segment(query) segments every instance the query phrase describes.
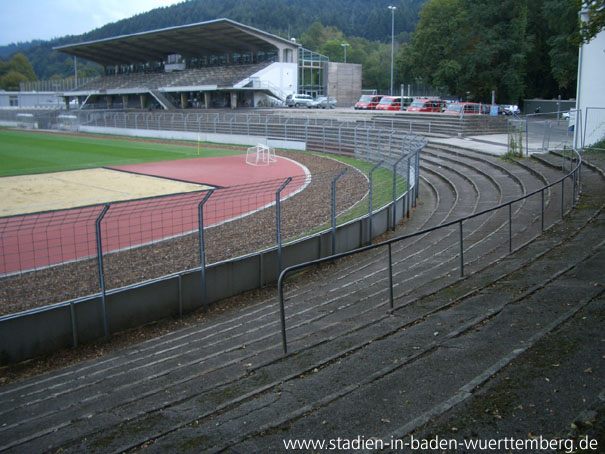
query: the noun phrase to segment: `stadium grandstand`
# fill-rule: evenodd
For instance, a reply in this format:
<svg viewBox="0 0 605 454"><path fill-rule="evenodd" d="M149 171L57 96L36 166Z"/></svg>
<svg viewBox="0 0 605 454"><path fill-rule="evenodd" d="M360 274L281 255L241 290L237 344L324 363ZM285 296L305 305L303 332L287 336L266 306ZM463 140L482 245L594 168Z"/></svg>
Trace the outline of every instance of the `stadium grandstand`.
<svg viewBox="0 0 605 454"><path fill-rule="evenodd" d="M104 76L61 94L67 106L76 99L81 108L93 106L97 108L177 109L182 108L229 108L269 106L282 103L288 94L310 92L314 96L325 95L328 58L302 48L294 39L290 40L226 19L217 20L56 47L56 50L100 64L104 67ZM299 85L299 80L314 81L310 86Z"/></svg>

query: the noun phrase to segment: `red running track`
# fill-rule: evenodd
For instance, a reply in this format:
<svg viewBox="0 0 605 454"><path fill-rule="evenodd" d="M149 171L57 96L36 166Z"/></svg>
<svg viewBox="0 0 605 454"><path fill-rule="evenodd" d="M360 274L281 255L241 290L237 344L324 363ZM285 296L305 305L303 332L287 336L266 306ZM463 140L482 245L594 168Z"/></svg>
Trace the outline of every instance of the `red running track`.
<svg viewBox="0 0 605 454"><path fill-rule="evenodd" d="M227 157L203 158L112 167L116 170L167 178L218 187L204 206L204 226L208 227L230 221L275 203L275 193L288 176L293 180L281 193L282 200L303 189L308 181L308 171L304 166L283 157L277 157L277 162L267 166L252 166L245 163L245 155L235 155ZM21 272L96 256L97 248L95 230L95 222L103 210L104 204L85 207L0 218L0 275ZM198 230L198 206L208 191L202 191L115 203L111 204L101 223L103 253L131 248Z"/></svg>

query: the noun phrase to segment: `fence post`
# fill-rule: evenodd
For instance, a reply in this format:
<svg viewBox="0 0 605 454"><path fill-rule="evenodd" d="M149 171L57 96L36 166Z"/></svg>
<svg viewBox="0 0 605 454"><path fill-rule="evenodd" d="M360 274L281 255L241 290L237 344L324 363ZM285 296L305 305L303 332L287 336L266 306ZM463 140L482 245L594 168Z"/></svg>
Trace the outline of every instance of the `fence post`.
<svg viewBox="0 0 605 454"><path fill-rule="evenodd" d="M322 125L322 131L323 139L322 137L323 143L323 151L325 154L326 150L326 130L325 125Z"/></svg>
<svg viewBox="0 0 605 454"><path fill-rule="evenodd" d="M78 341L77 324L74 303L70 301L70 315L72 327L72 340L74 348L77 348L79 343Z"/></svg>
<svg viewBox="0 0 605 454"><path fill-rule="evenodd" d="M281 325L282 345L284 356L287 355L287 343L286 332L285 311L285 307L283 291L283 287L284 283L283 283L285 276L281 272L278 281L278 291L280 307L280 319Z"/></svg>
<svg viewBox="0 0 605 454"><path fill-rule="evenodd" d="M411 204L411 200L410 196L411 196L410 186L411 168L411 154L408 154L407 165L406 198L406 216L409 220L410 216Z"/></svg>
<svg viewBox="0 0 605 454"><path fill-rule="evenodd" d="M405 155L399 158L395 163L393 167L393 215L392 230L395 231L397 222L396 217L396 212L397 190L397 174L396 170L398 165L405 157Z"/></svg>
<svg viewBox="0 0 605 454"><path fill-rule="evenodd" d="M336 254L336 199L335 195L336 191L336 181L348 170L345 168L331 181L331 210L332 236L331 241L332 239L332 255Z"/></svg>
<svg viewBox="0 0 605 454"><path fill-rule="evenodd" d="M416 148L416 157L414 167L414 207L416 207L418 198L420 195L420 151L422 148L418 145Z"/></svg>
<svg viewBox="0 0 605 454"><path fill-rule="evenodd" d="M508 225L509 229L509 254L512 254L512 203L508 203L508 215L509 221Z"/></svg>
<svg viewBox="0 0 605 454"><path fill-rule="evenodd" d="M561 181L561 219L565 218L564 217L564 202L565 184L565 179L564 177Z"/></svg>
<svg viewBox="0 0 605 454"><path fill-rule="evenodd" d="M542 188L541 193L541 230L542 234L544 232L545 220L545 215L544 210L545 212L545 206L544 208L545 203L544 188Z"/></svg>
<svg viewBox="0 0 605 454"><path fill-rule="evenodd" d="M108 203L104 205L104 207L100 214L97 218L95 224L96 239L99 277L99 281L101 289L101 299L103 318L104 335L107 342L110 340L106 306L106 290L104 273L102 244L101 231L101 223L105 215L110 208L110 204Z"/></svg>
<svg viewBox="0 0 605 454"><path fill-rule="evenodd" d="M202 299L203 311L206 312L207 310L207 293L206 270L205 248L204 241L204 232L203 207L204 205L213 193L214 189L208 191L198 206L198 218L199 224L198 228L199 232L199 244L200 256L201 270L202 292Z"/></svg>
<svg viewBox="0 0 605 454"><path fill-rule="evenodd" d="M392 311L394 308L394 298L393 281L392 258L392 246L390 241L388 244L388 254L389 264L388 268L389 272L389 283L390 291L389 289L390 307Z"/></svg>
<svg viewBox="0 0 605 454"><path fill-rule="evenodd" d="M460 277L463 278L464 276L464 256L463 235L463 224L461 219L459 222L459 233L460 255Z"/></svg>
<svg viewBox="0 0 605 454"><path fill-rule="evenodd" d="M308 135L309 121L311 120L307 119L307 122L305 124L305 147L308 142Z"/></svg>
<svg viewBox="0 0 605 454"><path fill-rule="evenodd" d="M278 277L281 273L282 269L282 249L281 226L281 204L280 195L283 189L292 181L292 177L288 177L285 181L279 188L276 192L275 196L276 204L276 231L278 250Z"/></svg>
<svg viewBox="0 0 605 454"><path fill-rule="evenodd" d="M371 244L373 236L373 175L374 171L378 169L382 165L384 161L382 160L373 168L372 168L369 174L369 239L368 243Z"/></svg>
<svg viewBox="0 0 605 454"><path fill-rule="evenodd" d="M573 209L576 205L576 193L577 177L577 173L575 170L572 175L572 197L571 204L572 202L572 207Z"/></svg>

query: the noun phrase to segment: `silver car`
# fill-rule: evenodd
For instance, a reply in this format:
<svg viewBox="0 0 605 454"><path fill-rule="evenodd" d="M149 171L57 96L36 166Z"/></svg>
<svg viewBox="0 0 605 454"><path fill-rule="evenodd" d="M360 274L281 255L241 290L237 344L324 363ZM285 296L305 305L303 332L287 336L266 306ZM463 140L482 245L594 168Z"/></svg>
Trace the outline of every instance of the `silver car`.
<svg viewBox="0 0 605 454"><path fill-rule="evenodd" d="M289 107L294 107L307 106L313 102L313 98L309 95L303 94L292 94L287 96L286 101L286 105Z"/></svg>
<svg viewBox="0 0 605 454"><path fill-rule="evenodd" d="M319 108L328 109L326 108L333 109L336 105L337 101L335 98L329 97L318 97L309 104L306 106L309 108Z"/></svg>

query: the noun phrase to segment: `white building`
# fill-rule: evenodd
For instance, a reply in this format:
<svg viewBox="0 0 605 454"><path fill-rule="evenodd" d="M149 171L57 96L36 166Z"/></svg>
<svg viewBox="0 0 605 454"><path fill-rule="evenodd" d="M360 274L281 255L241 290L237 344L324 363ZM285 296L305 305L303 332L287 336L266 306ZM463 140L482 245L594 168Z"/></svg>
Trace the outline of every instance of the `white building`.
<svg viewBox="0 0 605 454"><path fill-rule="evenodd" d="M64 107L63 99L55 92L30 92L4 91L0 90L0 108L18 108L23 109L52 108L59 109Z"/></svg>
<svg viewBox="0 0 605 454"><path fill-rule="evenodd" d="M605 83L604 79L605 69L605 31L602 31L587 44L580 46L578 70L577 99L576 107L582 114L582 124L576 130L577 139L576 143L588 146L605 138ZM582 21L587 21L587 10L582 10L580 16Z"/></svg>

